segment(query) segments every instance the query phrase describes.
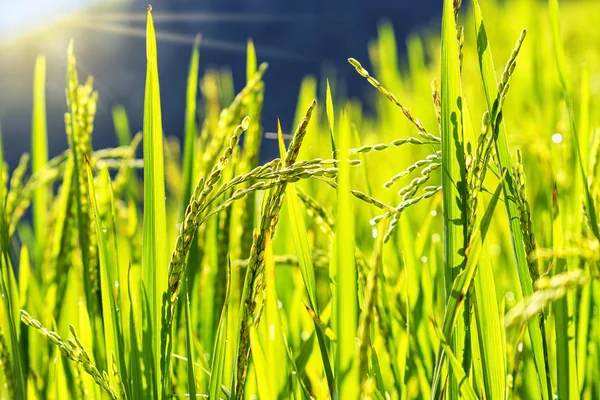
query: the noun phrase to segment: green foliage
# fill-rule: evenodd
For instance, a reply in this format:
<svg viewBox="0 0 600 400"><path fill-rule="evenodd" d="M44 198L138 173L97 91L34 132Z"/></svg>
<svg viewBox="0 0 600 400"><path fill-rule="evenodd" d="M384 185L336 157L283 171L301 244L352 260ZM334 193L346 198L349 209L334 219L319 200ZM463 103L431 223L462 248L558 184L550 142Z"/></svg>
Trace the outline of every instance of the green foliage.
<svg viewBox="0 0 600 400"><path fill-rule="evenodd" d="M143 134L133 135L125 109L116 105L112 114L120 148L92 149L93 123L98 99L91 78L80 85L73 43L68 51L66 131L69 149L48 160L45 100L45 59L37 58L34 79L31 174L26 153L11 174L3 159L6 143L0 145L0 399L110 398L125 399L204 397L214 399L356 399L469 398L502 399L599 398L600 330L599 236L598 218L600 139L597 116L600 102L593 71L600 71L599 40L593 35L597 2L545 3L530 1L472 1L460 12L460 1L444 0L441 31L410 37L406 62L399 60L392 27L383 23L366 60L348 59L373 97L374 113L366 115L357 101L336 97L336 85L306 77L299 90L298 101L291 142L287 146L278 127L280 157L260 165L259 152L265 127L276 121L261 121L267 64L259 64L252 40L247 45L246 85L236 95L230 73L210 70L199 76L199 39L194 43L187 80L184 141L182 147L162 133L157 47L152 15L148 10L146 82ZM502 71L494 68L494 59L507 60ZM143 139L143 159L136 159L136 148ZM433 78L432 96L422 91ZM144 168L143 183L135 171ZM32 218L23 218L31 204Z"/></svg>

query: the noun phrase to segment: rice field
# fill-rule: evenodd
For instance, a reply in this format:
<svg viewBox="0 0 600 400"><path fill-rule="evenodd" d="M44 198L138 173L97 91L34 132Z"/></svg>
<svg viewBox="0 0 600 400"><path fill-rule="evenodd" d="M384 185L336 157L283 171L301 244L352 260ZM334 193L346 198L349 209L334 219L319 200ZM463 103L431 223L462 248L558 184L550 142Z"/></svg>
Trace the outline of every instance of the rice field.
<svg viewBox="0 0 600 400"><path fill-rule="evenodd" d="M93 80L77 71L77 41L68 46L65 128L69 148L51 159L48 153L45 98L46 60L41 55L35 64L31 149L11 172L3 161L11 143L0 143L0 399L330 399L600 399L600 228L598 220L600 145L600 37L595 26L600 4L593 1L526 0L444 1L440 28L411 36L402 57L391 26L383 22L365 60L349 58L347 67L362 76L368 105L338 95L336 83L307 77L299 88L295 121L277 130L279 157L261 164L259 150L265 135L261 115L268 65L257 60L252 41L248 42L245 88L234 93L231 75L211 70L200 76L201 39L191 48L183 141L162 135L160 83L170 79L160 74L151 6L147 13L143 132L132 132L126 110L116 104L113 113L118 148L94 149L91 142L98 99Z"/></svg>

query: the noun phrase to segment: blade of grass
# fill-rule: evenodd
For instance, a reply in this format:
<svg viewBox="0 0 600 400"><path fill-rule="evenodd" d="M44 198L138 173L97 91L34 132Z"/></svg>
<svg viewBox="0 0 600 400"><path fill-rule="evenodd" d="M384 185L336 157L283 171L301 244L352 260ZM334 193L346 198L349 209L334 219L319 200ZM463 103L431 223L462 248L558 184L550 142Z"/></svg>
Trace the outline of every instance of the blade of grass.
<svg viewBox="0 0 600 400"><path fill-rule="evenodd" d="M357 269L354 254L355 243L354 228L354 216L350 191L351 173L347 159L351 132L345 111L341 118L338 137L340 156L337 197L336 234L335 232L336 270L335 280L337 289L337 297L335 307L337 345L336 358L336 377L335 398L344 399L353 399L358 398L360 391L358 375L358 366L356 342L358 307Z"/></svg>
<svg viewBox="0 0 600 400"><path fill-rule="evenodd" d="M123 341L122 333L118 322L119 318L117 311L116 301L118 290L118 282L114 273L116 268L111 268L111 264L118 262L118 257L111 258L109 254L118 254L116 248L109 249L108 231L102 222L95 193L94 180L90 166L86 159L86 170L87 180L95 223L98 240L99 257L100 265L101 294L103 322L104 328L104 342L106 350L107 358L113 353L118 361L124 360L122 355L123 351L122 345ZM103 169L103 183L110 192L110 177L107 169ZM119 373L127 380L127 371L123 370L124 362L121 366ZM111 383L116 384L114 374L112 375Z"/></svg>
<svg viewBox="0 0 600 400"><path fill-rule="evenodd" d="M273 247L270 233L268 230L265 237L265 292L266 296L265 303L265 322L261 328L263 334L261 337L264 348L265 354L268 365L276 365L278 368L270 368L265 376L270 383L270 388L275 398L283 398L289 385L291 375L283 335L280 312L278 305L275 264L273 254Z"/></svg>
<svg viewBox="0 0 600 400"><path fill-rule="evenodd" d="M313 260L308 240L308 236L303 216L300 210L298 197L294 183L289 183L286 188L286 198L287 212L290 223L292 234L292 238L298 259L300 270L308 297L310 307L315 313L317 319L313 318L315 322L315 331L318 339L319 347L324 368L331 394L335 385L334 379L327 347L322 327L315 321L319 318L320 312L317 300L317 293L314 270ZM285 163L285 157L286 151L283 139L283 135L280 124L278 122L278 135L281 161Z"/></svg>
<svg viewBox="0 0 600 400"><path fill-rule="evenodd" d="M516 202L516 189L513 177L510 172L510 156L504 123L500 121L494 128L495 140L499 166L500 170L508 170L504 182L504 197L509 221L512 244L515 257L522 295L528 298L533 292L533 287L529 271L520 223L519 211ZM472 0L475 26L475 33L477 37L477 48L481 73L488 109L492 116L498 93L493 59L485 28L481 11L478 0ZM552 397L551 381L547 369L547 350L544 345L540 322L531 320L528 325L534 360L538 376L538 382L541 388L542 398L546 400Z"/></svg>
<svg viewBox="0 0 600 400"><path fill-rule="evenodd" d="M465 269L458 275L453 283L452 288L446 301L445 313L442 326L443 336L447 337L451 334L463 305L477 268L479 258L491 221L496 206L502 189L503 182L500 181L481 220L474 229L471 238L469 245L465 252L467 257ZM439 387L443 363L442 350L440 347L437 354L431 396L432 399L437 398L440 389Z"/></svg>
<svg viewBox="0 0 600 400"><path fill-rule="evenodd" d="M579 397L575 341L575 324L573 312L573 303L572 292L568 292L565 296L555 302L555 321L556 347L557 389L559 398L564 399L574 399ZM553 248L558 249L563 248L563 233L560 215L557 190L555 185L552 195L553 211L552 234ZM559 274L567 271L567 264L565 258L556 258L554 261L554 274Z"/></svg>
<svg viewBox="0 0 600 400"><path fill-rule="evenodd" d="M211 368L211 374L209 382L209 398L218 398L221 393L221 388L226 360L225 360L228 343L228 338L229 306L231 286L231 276L232 272L230 263L228 263L227 278L227 283L225 299L219 322L215 339L215 345L213 350Z"/></svg>
<svg viewBox="0 0 600 400"><path fill-rule="evenodd" d="M196 120L197 114L197 100L198 82L200 37L198 34L194 42L187 81L187 88L185 117L183 155L183 194L180 212L180 219L182 219L186 208L192 195L192 191L196 180L194 175L197 131L197 124Z"/></svg>
<svg viewBox="0 0 600 400"><path fill-rule="evenodd" d="M250 342L252 349L252 359L256 370L257 384L259 398L269 400L276 400L277 396L273 392L272 383L269 378L271 369L269 368L269 364L264 350L261 341L259 340L256 326L250 326Z"/></svg>
<svg viewBox="0 0 600 400"><path fill-rule="evenodd" d="M129 370L131 378L130 383L133 399L139 399L146 398L150 395L144 388L143 383L142 362L142 354L140 354L139 346L138 325L133 307L134 303L132 296L132 274L131 265L130 263L128 274L128 294L130 306L129 321L129 333L130 343Z"/></svg>
<svg viewBox="0 0 600 400"><path fill-rule="evenodd" d="M128 118L126 110L123 106L115 106L112 111L113 122L119 146L126 146L131 143L132 137Z"/></svg>
<svg viewBox="0 0 600 400"><path fill-rule="evenodd" d="M3 181L5 164L3 147L2 130L0 126L0 292L4 309L4 314L10 336L10 347L12 355L12 374L15 381L14 388L14 394L16 398L26 398L25 375L23 368L23 362L19 344L15 318L13 312L13 300L7 284L10 280L9 276L12 272L12 264L10 260L9 249L10 238L8 236L8 227L5 206L6 189Z"/></svg>
<svg viewBox="0 0 600 400"><path fill-rule="evenodd" d="M505 348L502 338L503 325L501 320L497 302L497 294L495 286L495 279L488 248L483 248L479 258L474 284L475 295L474 302L474 314L478 333L485 392L488 399L505 398L506 374Z"/></svg>
<svg viewBox="0 0 600 400"><path fill-rule="evenodd" d="M194 358L192 344L192 324L190 312L190 305L189 294L187 286L187 280L186 278L184 287L185 295L185 340L187 364L188 391L187 395L191 398L196 398L196 381L194 373Z"/></svg>
<svg viewBox="0 0 600 400"><path fill-rule="evenodd" d="M143 231L142 284L143 302L147 302L147 312L144 316L144 324L150 329L143 331L146 337L143 341L143 353L152 352L152 356L155 373L160 377L158 381L148 383L155 386L155 395L159 400L170 391L169 379L171 374L161 368L160 351L161 301L160 294L166 290L167 264L167 251L164 236L167 231L166 220L163 145L159 80L157 58L156 39L151 9L149 6L147 16L146 44L147 60L146 81L144 107L144 204ZM158 388L158 382L162 382L162 388ZM166 354L164 358L171 356Z"/></svg>
<svg viewBox="0 0 600 400"><path fill-rule="evenodd" d="M442 26L442 48L441 63L442 67L441 84L441 116L442 150L442 185L444 228L444 270L446 298L449 302L452 298L452 286L464 265L464 255L466 222L465 167L463 136L462 91L461 84L454 4L454 0L445 0L443 9ZM456 322L455 332L444 330L445 336L451 340L451 349L461 363L463 362L463 352L465 344L465 320L461 317ZM450 374L449 396L453 398L458 396L458 382L455 377Z"/></svg>
<svg viewBox="0 0 600 400"><path fill-rule="evenodd" d="M333 103L331 89L329 82L327 79L326 84L326 113L329 129L330 138L331 142L332 153L335 157L336 151L335 142L334 138L335 126L335 116Z"/></svg>
<svg viewBox="0 0 600 400"><path fill-rule="evenodd" d="M454 354L445 336L439 327L435 322L436 321L432 319L433 324L441 346L449 361L449 365L458 383L458 393L462 399L476 400L477 396L471 386L460 361L458 359Z"/></svg>
<svg viewBox="0 0 600 400"><path fill-rule="evenodd" d="M46 103L45 99L46 81L46 58L43 56L39 56L36 60L34 75L33 92L33 107L32 130L31 146L32 162L32 174L41 172L48 160L47 128L46 121ZM49 192L47 185L40 185L35 191L33 201L33 222L35 235L38 246L35 250L35 265L38 266L38 271L41 272L40 266L42 259L44 242L46 237L48 196Z"/></svg>

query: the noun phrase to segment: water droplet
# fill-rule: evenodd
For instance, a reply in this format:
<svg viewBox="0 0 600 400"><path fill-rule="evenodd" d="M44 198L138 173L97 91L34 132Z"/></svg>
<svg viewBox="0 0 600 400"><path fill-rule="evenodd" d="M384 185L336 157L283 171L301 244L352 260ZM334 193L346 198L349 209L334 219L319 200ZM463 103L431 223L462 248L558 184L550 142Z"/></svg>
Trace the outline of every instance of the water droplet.
<svg viewBox="0 0 600 400"><path fill-rule="evenodd" d="M377 229L378 228L374 227L372 229L372 236L373 238L377 238Z"/></svg>
<svg viewBox="0 0 600 400"><path fill-rule="evenodd" d="M431 216L435 217L436 215L437 217L437 211L435 210L431 210L430 212Z"/></svg>
<svg viewBox="0 0 600 400"><path fill-rule="evenodd" d="M522 352L523 348L523 344L524 343L520 342L517 347L518 351L518 352Z"/></svg>
<svg viewBox="0 0 600 400"><path fill-rule="evenodd" d="M105 233L107 232L107 228L103 226L102 228L102 232Z"/></svg>
<svg viewBox="0 0 600 400"><path fill-rule="evenodd" d="M283 308L283 305L281 301L278 301L277 304L278 304L278 308L281 309Z"/></svg>
<svg viewBox="0 0 600 400"><path fill-rule="evenodd" d="M296 371L292 371L291 373L292 375L296 375L298 373Z"/></svg>
<svg viewBox="0 0 600 400"><path fill-rule="evenodd" d="M115 307L115 312L119 313L120 311L119 307Z"/></svg>
<svg viewBox="0 0 600 400"><path fill-rule="evenodd" d="M420 259L422 263L426 263L428 260L429 259L425 256L422 256Z"/></svg>
<svg viewBox="0 0 600 400"><path fill-rule="evenodd" d="M559 144L562 143L563 139L563 138L562 134L558 133L556 133L552 135L552 140L555 144Z"/></svg>
<svg viewBox="0 0 600 400"><path fill-rule="evenodd" d="M302 341L306 341L308 340L310 336L309 332L305 331L302 331L300 335L300 336L302 340Z"/></svg>
<svg viewBox="0 0 600 400"><path fill-rule="evenodd" d="M441 241L441 236L439 234L435 233L432 236L432 242L437 243Z"/></svg>
<svg viewBox="0 0 600 400"><path fill-rule="evenodd" d="M118 286L120 286L118 281L115 281L115 287L118 288L120 287Z"/></svg>

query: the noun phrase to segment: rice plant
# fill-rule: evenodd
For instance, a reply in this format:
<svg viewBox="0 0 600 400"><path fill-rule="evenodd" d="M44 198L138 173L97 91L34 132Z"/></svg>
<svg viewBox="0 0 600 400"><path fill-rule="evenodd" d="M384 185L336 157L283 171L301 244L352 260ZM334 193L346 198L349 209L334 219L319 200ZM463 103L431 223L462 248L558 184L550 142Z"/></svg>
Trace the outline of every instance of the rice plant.
<svg viewBox="0 0 600 400"><path fill-rule="evenodd" d="M92 77L80 81L76 40L68 47L65 130L69 148L53 158L48 155L45 100L46 60L40 55L35 64L31 149L11 172L2 157L11 145L0 140L0 399L110 398L314 399L554 399L600 399L600 230L598 219L600 141L597 76L600 66L594 25L600 6L593 2L532 1L443 1L441 28L409 37L406 58L398 59L393 28L383 22L366 60L349 59L348 69L361 75L375 112L368 113L354 100L337 96L336 87L308 76L300 86L295 121L265 121L261 119L268 64L258 62L253 42L248 42L246 85L235 94L230 73L210 70L200 77L201 37L193 44L187 81L184 141L163 136L159 82L174 78L160 75L151 6L147 13L146 46L147 55L143 129L133 136L126 110L116 104L113 113L118 148L93 149L92 140L98 97ZM261 164L259 151L266 126L277 124L278 157ZM282 131L293 132L287 143Z"/></svg>

